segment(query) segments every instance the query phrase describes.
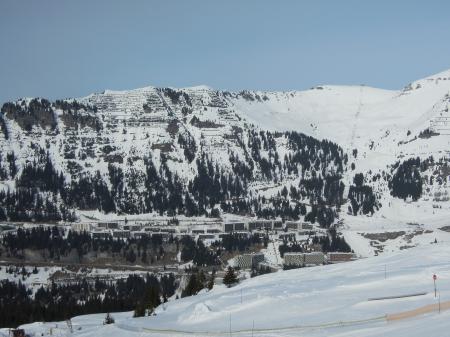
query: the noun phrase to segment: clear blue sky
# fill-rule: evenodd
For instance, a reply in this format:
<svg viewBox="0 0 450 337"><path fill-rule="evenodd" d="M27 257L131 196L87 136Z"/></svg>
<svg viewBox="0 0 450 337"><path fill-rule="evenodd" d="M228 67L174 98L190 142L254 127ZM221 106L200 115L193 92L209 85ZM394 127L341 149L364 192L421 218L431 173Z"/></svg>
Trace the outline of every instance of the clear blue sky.
<svg viewBox="0 0 450 337"><path fill-rule="evenodd" d="M380 1L299 1L260 1L241 0L214 1L162 0L158 1L32 0L0 0L0 102L26 96L39 96L52 98L77 97L107 89L129 89L148 85L181 87L203 84L219 89L237 90L244 89L279 90L304 89L321 84L364 84L386 88L401 88L410 81L450 68L450 1Z"/></svg>

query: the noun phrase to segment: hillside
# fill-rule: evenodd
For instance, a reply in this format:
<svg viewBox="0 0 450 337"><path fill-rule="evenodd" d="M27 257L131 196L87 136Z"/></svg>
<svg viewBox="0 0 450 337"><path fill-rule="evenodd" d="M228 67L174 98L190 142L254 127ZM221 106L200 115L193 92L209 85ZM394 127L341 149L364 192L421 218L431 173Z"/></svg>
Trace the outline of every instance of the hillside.
<svg viewBox="0 0 450 337"><path fill-rule="evenodd" d="M85 215L99 219L144 214L148 216L224 216L234 214L249 217L299 219L319 222L324 227L338 223L361 255L371 255L383 251L373 245L398 249L446 237L447 233L438 229L446 225L448 192L448 114L450 70L412 83L397 92L361 86L319 86L306 91L278 92L243 91L239 92L218 91L204 86L180 89L147 87L128 91L107 91L80 98L51 101L28 98L4 104L2 108L0 143L0 177L2 189L0 196L0 220L46 222L83 220ZM403 241L394 243L370 239L361 234L394 231L405 231L401 236ZM421 229L429 235L423 240L411 240L404 236ZM408 209L400 218L396 215L403 209Z"/></svg>
<svg viewBox="0 0 450 337"><path fill-rule="evenodd" d="M132 313L113 314L116 324L102 327L103 315L80 316L73 319L74 336L134 335L165 336L182 336L192 334L199 336L228 334L231 326L232 334L240 336L297 336L302 333L311 336L399 336L415 337L430 333L443 336L446 330L446 318L450 316L448 301L450 294L447 256L450 252L446 244L433 244L403 252L341 264L284 271L247 280L234 287L215 286L212 291L159 305L155 317L131 318ZM59 323L37 323L24 326L27 331L48 335L50 330L63 336L69 334L65 322ZM438 313L439 298L435 298L432 277L434 273L438 275L437 285L442 305L442 312ZM419 308L423 311L406 313L404 318L398 314Z"/></svg>
<svg viewBox="0 0 450 337"><path fill-rule="evenodd" d="M97 210L107 213L120 213L133 214L157 212L163 215L203 215L220 205L222 211L232 213L262 213L267 212L267 216L300 215L300 202L322 199L329 205L342 203L343 186L341 182L347 157L339 146L332 142L316 139L297 132L271 132L250 124L241 117L230 100L237 99L239 95L199 88L181 90L148 88L130 91L95 94L82 99L51 102L43 99L27 99L3 105L2 173L4 190L17 191L17 187L28 189L28 193L44 192L42 204L51 203L52 207L39 210L36 204L25 204L20 208L30 210L29 214L16 214L20 211L6 208L5 217L11 220L21 221L39 218L46 220L71 219L77 217L71 210ZM280 191L284 182L294 182L296 204L267 202L259 202L259 189L271 186L279 186L275 193ZM4 204L17 205L17 199L32 199L19 195L5 195ZM301 178L305 181L301 186L297 184ZM56 217L48 213L61 213Z"/></svg>

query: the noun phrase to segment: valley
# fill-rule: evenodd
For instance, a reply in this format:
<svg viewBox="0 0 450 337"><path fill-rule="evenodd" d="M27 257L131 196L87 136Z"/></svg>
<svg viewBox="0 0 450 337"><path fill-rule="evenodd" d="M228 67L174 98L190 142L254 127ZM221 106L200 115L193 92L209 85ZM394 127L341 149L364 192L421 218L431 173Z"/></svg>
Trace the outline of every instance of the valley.
<svg viewBox="0 0 450 337"><path fill-rule="evenodd" d="M293 335L302 330L315 336L338 334L362 320L362 330L375 336L404 323L386 323L385 315L436 304L423 280L397 266L429 250L433 255L426 268L417 263L410 268L422 274L439 271L439 277L447 278L441 254L450 240L448 227L450 178L447 126L450 83L448 71L414 82L397 92L361 86L322 86L295 92L220 91L204 86L178 89L149 87L125 91L106 91L80 98L51 101L41 98L27 98L4 104L1 111L0 158L0 200L2 291L24 282L21 300L8 298L13 313L24 303L38 312L8 317L4 324L12 327L29 322L31 316L48 321L57 321L78 315L94 314L72 318L69 325L48 323L24 325L26 330L46 335L58 330L61 336L71 333L97 334L109 329L116 335L122 332L182 335L186 333L248 335L256 331L262 335ZM371 298L425 292L422 297L398 300L375 307L361 298L356 302L344 301L346 272L360 274L351 289L365 289ZM258 309L286 303L290 304L267 322L258 321ZM341 316L331 318L324 299L328 296L340 299ZM47 292L53 288L61 301L79 297L63 311L56 310L63 302L48 302ZM99 312L112 312L117 321L113 328L102 327ZM274 292L306 301L310 313ZM414 287L399 289L387 277L414 283ZM236 314L246 316L230 329L224 322ZM320 305L309 300L307 284L314 288ZM130 287L126 306L120 294L125 283ZM241 289L243 306L232 302L237 290ZM250 319L256 322L257 330L249 329ZM300 309L302 322L295 321ZM310 283L317 278L317 289Z"/></svg>

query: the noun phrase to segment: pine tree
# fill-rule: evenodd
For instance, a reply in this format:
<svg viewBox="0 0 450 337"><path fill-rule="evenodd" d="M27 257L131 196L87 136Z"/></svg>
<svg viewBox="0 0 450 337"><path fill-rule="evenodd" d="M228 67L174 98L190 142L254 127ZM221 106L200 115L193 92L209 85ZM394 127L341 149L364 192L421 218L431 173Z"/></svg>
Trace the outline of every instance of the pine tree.
<svg viewBox="0 0 450 337"><path fill-rule="evenodd" d="M104 321L104 325L111 324L115 323L115 322L114 318L109 314L111 313L107 313L107 314Z"/></svg>
<svg viewBox="0 0 450 337"><path fill-rule="evenodd" d="M215 276L214 271L211 275L210 279L208 281L207 286L208 290L211 290L214 286L214 282Z"/></svg>
<svg viewBox="0 0 450 337"><path fill-rule="evenodd" d="M234 270L231 266L229 266L225 275L223 279L223 283L228 287L232 287L230 286L238 282L238 280Z"/></svg>
<svg viewBox="0 0 450 337"><path fill-rule="evenodd" d="M199 292L198 291L202 289L202 287L199 283L199 279L197 274L194 273L190 275L190 277L188 283L182 293L182 297L190 296L195 295Z"/></svg>
<svg viewBox="0 0 450 337"><path fill-rule="evenodd" d="M135 308L134 311L133 317L141 317L145 316L145 314L146 310L144 305L142 301L141 301L137 303Z"/></svg>
<svg viewBox="0 0 450 337"><path fill-rule="evenodd" d="M147 252L144 248L144 250L142 254L141 260L143 264L147 264L148 263Z"/></svg>

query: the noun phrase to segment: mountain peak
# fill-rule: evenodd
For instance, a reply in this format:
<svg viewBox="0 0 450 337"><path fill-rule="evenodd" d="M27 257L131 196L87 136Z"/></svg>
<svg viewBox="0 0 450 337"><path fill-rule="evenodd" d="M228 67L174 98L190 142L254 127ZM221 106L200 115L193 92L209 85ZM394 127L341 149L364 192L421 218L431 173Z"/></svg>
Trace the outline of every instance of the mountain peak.
<svg viewBox="0 0 450 337"><path fill-rule="evenodd" d="M450 69L444 71L419 79L408 84L403 90L403 92L408 92L408 91L420 89L425 87L429 88L433 88L440 87L450 91Z"/></svg>

